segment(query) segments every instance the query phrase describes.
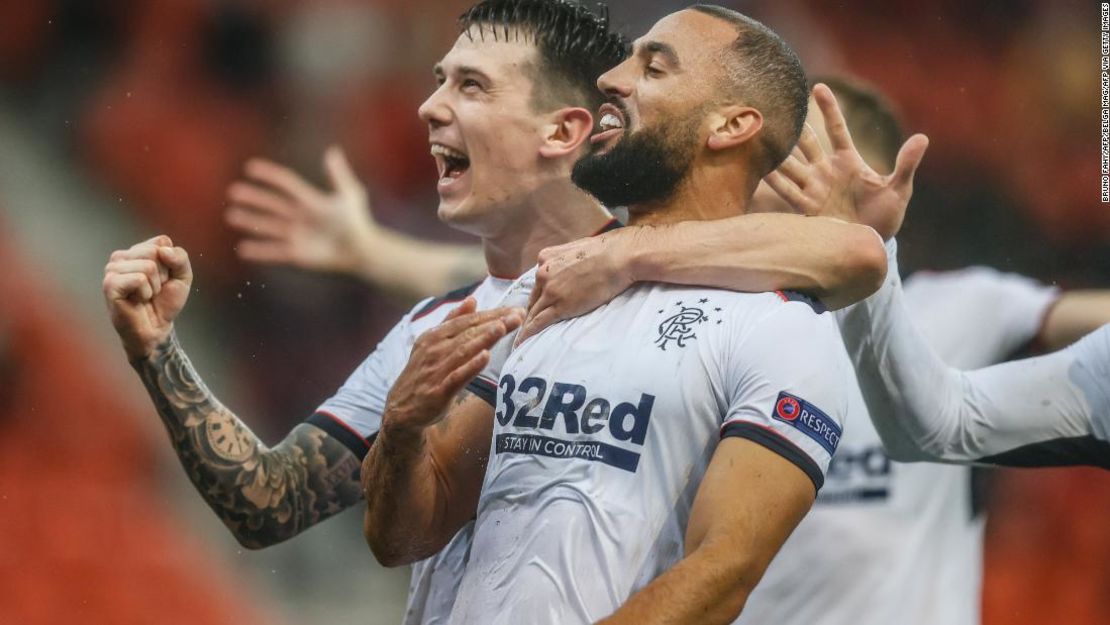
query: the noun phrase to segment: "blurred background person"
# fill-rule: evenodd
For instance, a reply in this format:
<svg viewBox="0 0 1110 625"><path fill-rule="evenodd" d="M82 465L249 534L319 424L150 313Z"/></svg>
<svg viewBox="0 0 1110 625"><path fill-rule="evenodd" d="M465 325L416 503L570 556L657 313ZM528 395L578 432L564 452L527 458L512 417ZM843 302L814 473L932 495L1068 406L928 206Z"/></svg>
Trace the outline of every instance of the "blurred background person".
<svg viewBox="0 0 1110 625"><path fill-rule="evenodd" d="M320 188L329 188L317 163L326 146L341 142L367 188L375 224L406 237L466 244L436 222L424 128L414 113L434 84L428 69L457 34L452 19L468 2L416 0L86 2L31 0L0 4L0 200L5 268L0 315L0 494L4 587L0 621L57 623L79 616L92 623L173 622L256 622L397 623L408 574L380 569L367 558L352 514L271 551L242 554L183 481L126 363L102 357L117 349L95 288L105 252L167 230L189 251L203 282L188 323L192 357L216 382L212 391L247 412L274 416L255 431L275 443L350 371L404 310L390 285L371 287L351 279L239 262L238 234L225 224L226 188L243 175L243 162L258 155L292 165ZM951 269L980 263L1068 288L1105 287L1110 281L1110 212L1097 203L1097 4L1075 1L960 2L858 1L839 5L787 1L723 3L769 23L797 49L810 73L852 73L882 87L903 110L906 125L929 135L933 146L915 182L915 199L901 236L905 269ZM989 498L982 613L986 624L1102 623L1110 612L1110 539L1103 530L1110 511L1110 478L1090 470L1002 472ZM625 0L611 7L615 27L634 33L685 2Z"/></svg>

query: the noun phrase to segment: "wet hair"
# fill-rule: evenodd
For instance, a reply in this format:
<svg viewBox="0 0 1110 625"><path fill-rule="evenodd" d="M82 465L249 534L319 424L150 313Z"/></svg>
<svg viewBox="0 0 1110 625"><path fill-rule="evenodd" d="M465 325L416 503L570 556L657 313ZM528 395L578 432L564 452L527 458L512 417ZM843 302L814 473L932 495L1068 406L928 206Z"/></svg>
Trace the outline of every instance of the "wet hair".
<svg viewBox="0 0 1110 625"><path fill-rule="evenodd" d="M860 80L846 77L819 76L811 78L811 84L824 83L832 90L844 115L849 130L857 147L878 162L869 164L887 174L894 169L896 158L904 139L904 131L894 107L879 90Z"/></svg>
<svg viewBox="0 0 1110 625"><path fill-rule="evenodd" d="M623 35L610 31L608 8L600 2L597 15L578 3L565 0L484 0L464 12L459 19L460 30L469 37L490 37L496 41L524 40L536 44L539 62L531 70L533 74L533 106L538 110L550 110L564 106L582 106L594 113L605 100L596 83L601 74L622 62L630 52L629 42Z"/></svg>
<svg viewBox="0 0 1110 625"><path fill-rule="evenodd" d="M765 25L736 11L715 5L697 4L689 8L728 22L736 28L737 36L722 56L724 97L757 108L763 116L763 127L758 138L760 149L754 173L760 178L776 168L789 154L797 142L807 114L809 90L804 70L798 56L781 37Z"/></svg>

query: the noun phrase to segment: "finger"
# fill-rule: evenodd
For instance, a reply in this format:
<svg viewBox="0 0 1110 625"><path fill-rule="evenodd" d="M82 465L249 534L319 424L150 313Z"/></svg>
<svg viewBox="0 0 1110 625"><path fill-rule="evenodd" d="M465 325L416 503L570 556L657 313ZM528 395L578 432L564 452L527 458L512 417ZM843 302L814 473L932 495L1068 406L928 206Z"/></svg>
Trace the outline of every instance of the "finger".
<svg viewBox="0 0 1110 625"><path fill-rule="evenodd" d="M261 264L293 264L293 255L290 247L285 241L244 239L239 242L235 249L237 256L244 261Z"/></svg>
<svg viewBox="0 0 1110 625"><path fill-rule="evenodd" d="M166 276L165 269L158 263L154 261L146 259L132 259L109 262L105 269L105 273L118 274L143 273L147 276L152 288L153 294L156 295L160 292L162 283Z"/></svg>
<svg viewBox="0 0 1110 625"><path fill-rule="evenodd" d="M850 134L847 124L836 99L830 88L822 83L818 83L814 88L813 94L824 119L825 130L829 137L831 145L834 150L856 150Z"/></svg>
<svg viewBox="0 0 1110 625"><path fill-rule="evenodd" d="M288 220L253 211L239 206L232 206L225 214L225 222L234 229L247 235L272 239L285 239L289 238L290 226Z"/></svg>
<svg viewBox="0 0 1110 625"><path fill-rule="evenodd" d="M813 127L806 123L803 128L797 145L795 149L800 151L805 157L804 162L816 163L825 158L825 154Z"/></svg>
<svg viewBox="0 0 1110 625"><path fill-rule="evenodd" d="M774 192L796 210L804 213L807 204L805 195L795 183L777 169L770 173L763 179Z"/></svg>
<svg viewBox="0 0 1110 625"><path fill-rule="evenodd" d="M315 205L325 200L323 194L291 169L265 159L252 159L247 163L246 170L247 176L267 184L295 199L309 205Z"/></svg>
<svg viewBox="0 0 1110 625"><path fill-rule="evenodd" d="M544 287L547 280L546 276L543 272L543 268L542 268L536 272L536 283L531 290L528 301L525 307L525 311L531 311L542 296L544 292Z"/></svg>
<svg viewBox="0 0 1110 625"><path fill-rule="evenodd" d="M447 338L458 336L470 328L478 326L489 321L500 320L507 322L509 318L514 317L523 318L523 312L518 308L510 308L504 307L495 309L464 314L452 319L447 319L436 329L441 336Z"/></svg>
<svg viewBox="0 0 1110 625"><path fill-rule="evenodd" d="M112 253L110 257L110 261L134 260L138 259L155 260L157 257L157 252L159 245L149 240L132 246L125 250L118 250Z"/></svg>
<svg viewBox="0 0 1110 625"><path fill-rule="evenodd" d="M562 257L577 247L585 245L589 243L588 238L572 241L567 243L545 248L541 250L537 258L537 264L542 266L557 258Z"/></svg>
<svg viewBox="0 0 1110 625"><path fill-rule="evenodd" d="M164 247L159 249L159 258L165 265L168 270L170 279L183 281L187 283L191 284L193 277L190 260L187 252L181 247Z"/></svg>
<svg viewBox="0 0 1110 625"><path fill-rule="evenodd" d="M511 324L499 320L495 320L473 328L466 334L460 335L463 340L458 337L454 340L459 343L452 351L451 359L468 359L474 354L483 350L492 348L496 343L519 326L519 321Z"/></svg>
<svg viewBox="0 0 1110 625"><path fill-rule="evenodd" d="M535 314L530 316L523 326L513 346L519 345L532 336L537 334L549 326L563 319L554 307L546 307Z"/></svg>
<svg viewBox="0 0 1110 625"><path fill-rule="evenodd" d="M929 138L923 134L915 134L906 141L901 148L896 158L895 169L891 176L891 183L894 189L903 192L912 191L913 178L917 169L922 161L929 144Z"/></svg>
<svg viewBox="0 0 1110 625"><path fill-rule="evenodd" d="M525 310L525 323L536 314L554 304L554 296L550 296L550 290L543 290L543 293L539 288L534 288L528 305Z"/></svg>
<svg viewBox="0 0 1110 625"><path fill-rule="evenodd" d="M454 309L446 316L441 324L451 320L456 319L464 315L472 313L476 308L476 299L473 297L467 297Z"/></svg>
<svg viewBox="0 0 1110 625"><path fill-rule="evenodd" d="M353 170L342 148L334 144L325 151L324 160L324 168L333 189L345 192L364 192L362 184Z"/></svg>
<svg viewBox="0 0 1110 625"><path fill-rule="evenodd" d="M111 301L127 300L136 301L149 301L154 294L147 275L143 273L129 273L125 274L112 274L105 278L104 289L107 299Z"/></svg>
<svg viewBox="0 0 1110 625"><path fill-rule="evenodd" d="M803 164L794 154L790 154L779 166L775 171L782 174L790 180L800 189L804 189L812 178L810 166Z"/></svg>
<svg viewBox="0 0 1110 625"><path fill-rule="evenodd" d="M471 358L461 366L457 368L447 375L443 383L443 389L446 395L456 395L463 387L480 374L489 361L491 353L487 350L483 350Z"/></svg>
<svg viewBox="0 0 1110 625"><path fill-rule="evenodd" d="M152 244L156 246L172 246L173 244L172 240L167 235L161 234L153 237L139 244Z"/></svg>
<svg viewBox="0 0 1110 625"><path fill-rule="evenodd" d="M291 202L288 197L250 183L240 182L235 182L227 189L227 197L233 205L243 206L276 216L292 218L297 210L296 206Z"/></svg>

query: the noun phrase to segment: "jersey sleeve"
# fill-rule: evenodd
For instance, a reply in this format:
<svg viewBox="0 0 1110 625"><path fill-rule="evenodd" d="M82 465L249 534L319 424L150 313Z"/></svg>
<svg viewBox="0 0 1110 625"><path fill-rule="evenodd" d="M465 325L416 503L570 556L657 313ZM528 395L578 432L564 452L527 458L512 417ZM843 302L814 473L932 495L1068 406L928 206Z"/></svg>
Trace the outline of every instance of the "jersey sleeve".
<svg viewBox="0 0 1110 625"><path fill-rule="evenodd" d="M961 368L978 368L1010 358L1035 343L1048 313L1061 294L1059 289L1018 274L1002 272L989 267L977 266L949 272L919 272L909 277L904 284L904 297L913 318L926 340L938 350L938 355L949 364Z"/></svg>
<svg viewBox="0 0 1110 625"><path fill-rule="evenodd" d="M467 389L488 403L492 406L496 404L497 386L501 370L514 348L514 344L519 334L519 328L504 337L490 349L490 360L477 377L468 384ZM534 267L515 281L508 289L499 301L493 308L506 307L526 308L535 282L536 269Z"/></svg>
<svg viewBox="0 0 1110 625"><path fill-rule="evenodd" d="M888 244L888 276L879 292L839 314L840 325L873 421L892 457L898 460L930 460L964 464L979 463L1015 466L1047 466L1088 464L1110 468L1110 449L1100 428L1110 404L1107 400L1105 375L1110 357L1110 327L1101 329L1067 349L1044 356L964 372L942 363L910 321L897 271L896 244Z"/></svg>
<svg viewBox="0 0 1110 625"><path fill-rule="evenodd" d="M381 341L374 350L358 367L332 397L323 402L307 421L319 427L341 442L361 459L369 450L369 446L380 427L389 391L407 363L412 344L411 313L405 316Z"/></svg>
<svg viewBox="0 0 1110 625"><path fill-rule="evenodd" d="M846 375L848 364L835 324L828 315L817 315L806 303L782 302L775 310L747 330L744 337L729 346L724 373L724 381L728 405L721 429L721 437L734 436L749 439L781 455L799 467L813 482L818 490L822 485L832 456L840 440L849 407L850 376Z"/></svg>

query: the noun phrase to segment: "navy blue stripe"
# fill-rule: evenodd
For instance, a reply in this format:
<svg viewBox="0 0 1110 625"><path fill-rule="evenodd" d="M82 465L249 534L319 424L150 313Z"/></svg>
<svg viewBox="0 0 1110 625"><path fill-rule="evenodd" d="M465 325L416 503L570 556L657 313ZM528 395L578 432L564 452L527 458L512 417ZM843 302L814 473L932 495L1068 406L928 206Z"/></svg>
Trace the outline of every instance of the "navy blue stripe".
<svg viewBox="0 0 1110 625"><path fill-rule="evenodd" d="M1061 438L1026 445L998 454L980 459L979 462L1003 466L1022 467L1087 466L1093 466L1110 470L1110 442L1098 439L1091 435L1081 437Z"/></svg>
<svg viewBox="0 0 1110 625"><path fill-rule="evenodd" d="M495 439L495 453L515 453L556 458L571 458L603 463L630 472L636 472L641 454L609 444L595 441L567 441L544 436L506 433L497 435Z"/></svg>
<svg viewBox="0 0 1110 625"><path fill-rule="evenodd" d="M428 314L443 304L461 301L474 292L483 281L480 281L452 291L442 296L434 298L414 313L412 319L416 320Z"/></svg>
<svg viewBox="0 0 1110 625"><path fill-rule="evenodd" d="M807 455L792 443L783 437L765 428L754 424L743 422L734 422L725 426L721 433L721 438L732 437L737 437L746 439L761 445L782 456L800 468L813 482L816 490L820 490L824 482L824 476L818 465Z"/></svg>
<svg viewBox="0 0 1110 625"><path fill-rule="evenodd" d="M821 314L827 312L827 307L819 300L806 294L797 291L789 290L784 290L779 292L789 301L794 301L807 304L817 314Z"/></svg>
<svg viewBox="0 0 1110 625"><path fill-rule="evenodd" d="M497 388L494 384L480 377L476 377L467 385L466 389L483 400L492 407L495 407L496 402Z"/></svg>
<svg viewBox="0 0 1110 625"><path fill-rule="evenodd" d="M376 432L369 437L364 439L346 426L340 423L335 418L317 411L305 421L319 428L348 448L360 460L364 459L377 435Z"/></svg>
<svg viewBox="0 0 1110 625"><path fill-rule="evenodd" d="M816 501L821 504L830 505L847 504L861 502L871 502L885 500L889 498L889 490L885 487L870 488L862 487L843 491L822 491Z"/></svg>

